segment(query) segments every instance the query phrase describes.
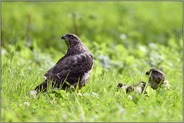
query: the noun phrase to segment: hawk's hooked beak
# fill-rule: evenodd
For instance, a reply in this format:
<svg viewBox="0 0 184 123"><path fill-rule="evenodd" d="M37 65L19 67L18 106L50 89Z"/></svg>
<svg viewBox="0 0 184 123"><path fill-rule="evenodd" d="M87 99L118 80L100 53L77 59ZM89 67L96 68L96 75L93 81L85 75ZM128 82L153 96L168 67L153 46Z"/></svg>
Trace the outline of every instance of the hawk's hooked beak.
<svg viewBox="0 0 184 123"><path fill-rule="evenodd" d="M66 39L66 36L64 35L60 38L64 40L67 46L68 47L69 47L69 43Z"/></svg>

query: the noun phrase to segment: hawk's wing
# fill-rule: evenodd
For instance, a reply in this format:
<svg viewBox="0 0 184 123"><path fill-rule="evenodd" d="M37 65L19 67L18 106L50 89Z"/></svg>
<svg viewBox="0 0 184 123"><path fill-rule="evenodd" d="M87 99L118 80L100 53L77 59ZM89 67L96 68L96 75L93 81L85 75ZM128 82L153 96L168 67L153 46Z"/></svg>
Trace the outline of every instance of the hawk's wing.
<svg viewBox="0 0 184 123"><path fill-rule="evenodd" d="M51 68L45 75L47 78L56 80L63 81L67 76L67 79L73 82L73 81L77 81L79 77L82 77L82 75L90 70L93 64L92 57L89 53L80 53L82 54L73 55L64 57L59 60L54 67Z"/></svg>

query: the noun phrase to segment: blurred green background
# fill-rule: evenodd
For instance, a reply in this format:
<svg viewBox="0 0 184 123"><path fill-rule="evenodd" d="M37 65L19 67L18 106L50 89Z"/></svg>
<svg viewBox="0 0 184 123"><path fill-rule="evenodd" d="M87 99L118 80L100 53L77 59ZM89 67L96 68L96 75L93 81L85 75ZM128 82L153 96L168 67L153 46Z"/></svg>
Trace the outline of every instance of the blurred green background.
<svg viewBox="0 0 184 123"><path fill-rule="evenodd" d="M111 55L111 48L114 53L114 46L120 45L129 50L136 48L141 44L147 45L151 43L157 43L165 45L171 48L174 44L177 50L181 50L181 46L179 40L181 39L182 25L182 4L175 2L105 2L2 2L2 46L6 49L8 49L8 45L14 45L18 42L31 49L38 47L45 52L45 48L47 51L52 48L63 52L66 50L64 45L61 42L60 37L64 34L70 32L78 34L84 42L89 47L91 51L99 52L100 48L104 46L103 50L107 50L107 54ZM101 51L105 53L105 51Z"/></svg>
<svg viewBox="0 0 184 123"><path fill-rule="evenodd" d="M62 35L69 32L77 34L88 47L98 61L100 61L105 68L118 65L118 68L124 67L128 64L131 64L135 58L144 58L150 66L158 67L165 54L164 51L170 49L165 49L159 54L154 55L152 59L158 56L155 61L157 63L151 63L151 50L154 49L153 53L158 51L156 50L161 50L160 45L166 46L168 48L172 47L177 51L182 51L182 4L179 2L2 2L2 46L7 52L11 51L11 46L16 44L16 51L21 51L22 48L28 48L32 51L34 50L52 54L56 52L64 53L66 49L65 44L60 39ZM122 61L120 63L116 61Z"/></svg>
<svg viewBox="0 0 184 123"><path fill-rule="evenodd" d="M24 2L2 2L2 36L3 41L14 44L19 40L22 40L30 45L35 41L39 44L39 47L44 48L54 47L59 50L61 50L62 46L57 44L59 44L61 35L62 35L68 32L72 32L77 34L82 37L88 38L84 41L87 41L91 43L96 42L99 44L108 43L108 45L117 44L129 44L135 45L139 43L159 42L167 45L170 38L173 38L177 40L181 38L182 16L182 4L175 2L116 2ZM4 42L3 46L6 46Z"/></svg>

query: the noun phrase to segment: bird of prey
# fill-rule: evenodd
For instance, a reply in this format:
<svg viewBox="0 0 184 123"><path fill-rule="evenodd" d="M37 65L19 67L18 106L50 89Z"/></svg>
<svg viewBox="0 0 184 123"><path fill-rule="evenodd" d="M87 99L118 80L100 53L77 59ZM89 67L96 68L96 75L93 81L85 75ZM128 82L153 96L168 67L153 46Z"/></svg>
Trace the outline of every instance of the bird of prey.
<svg viewBox="0 0 184 123"><path fill-rule="evenodd" d="M85 46L77 35L73 34L65 34L60 38L64 40L67 46L67 52L65 55L65 56L58 60L58 61L53 67L48 70L44 76L45 77L45 81L36 87L34 90L36 93L42 91L44 92L47 91L48 86L50 85L54 88L60 88L65 90L66 89L72 86L73 87L76 89L78 86L78 90L79 89L85 85L89 77L93 64L93 58L87 47Z"/></svg>
<svg viewBox="0 0 184 123"><path fill-rule="evenodd" d="M152 89L156 90L160 87L164 89L165 90L170 90L170 85L168 81L169 80L166 80L165 74L160 70L155 68L151 68L150 70L146 72L146 75L150 76L149 77L149 78L148 82ZM147 95L148 93L146 91L147 86L146 82L142 81L139 82L131 85L130 85L119 83L118 82L117 88L120 89L118 88L122 88L126 89L126 92L127 94L131 92L143 93Z"/></svg>
<svg viewBox="0 0 184 123"><path fill-rule="evenodd" d="M155 90L163 84L164 84L165 79L165 75L161 70L154 68L150 69L150 70L146 72L146 75L150 76L149 77L148 83L150 84L151 88Z"/></svg>

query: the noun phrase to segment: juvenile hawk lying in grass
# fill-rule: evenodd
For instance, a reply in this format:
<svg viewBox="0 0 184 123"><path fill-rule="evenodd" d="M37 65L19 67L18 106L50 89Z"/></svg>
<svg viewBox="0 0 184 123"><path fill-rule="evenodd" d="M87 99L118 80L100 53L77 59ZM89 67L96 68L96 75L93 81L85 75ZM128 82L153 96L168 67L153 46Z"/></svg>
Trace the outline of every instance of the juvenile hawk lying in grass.
<svg viewBox="0 0 184 123"><path fill-rule="evenodd" d="M46 77L45 81L36 87L34 91L36 91L36 94L41 91L47 91L48 85L50 85L55 88L58 88L65 89L71 86L76 87L79 89L85 85L87 81L93 65L93 58L88 49L82 42L75 34L67 34L61 37L61 39L63 39L67 45L68 49L67 52L64 57L63 57L49 70L47 72L44 76Z"/></svg>
<svg viewBox="0 0 184 123"><path fill-rule="evenodd" d="M170 89L170 85L168 81L167 81L164 73L160 70L155 68L151 68L150 70L146 72L146 75L148 75L148 80L149 78L148 82L151 88L155 90L156 90L160 87L163 87L165 89ZM129 93L133 91L140 93L143 93L144 91L144 94L147 94L146 89L146 82L142 81L141 82L134 84L130 85L119 83L118 83L117 87L120 88L124 88L126 89L126 93Z"/></svg>

